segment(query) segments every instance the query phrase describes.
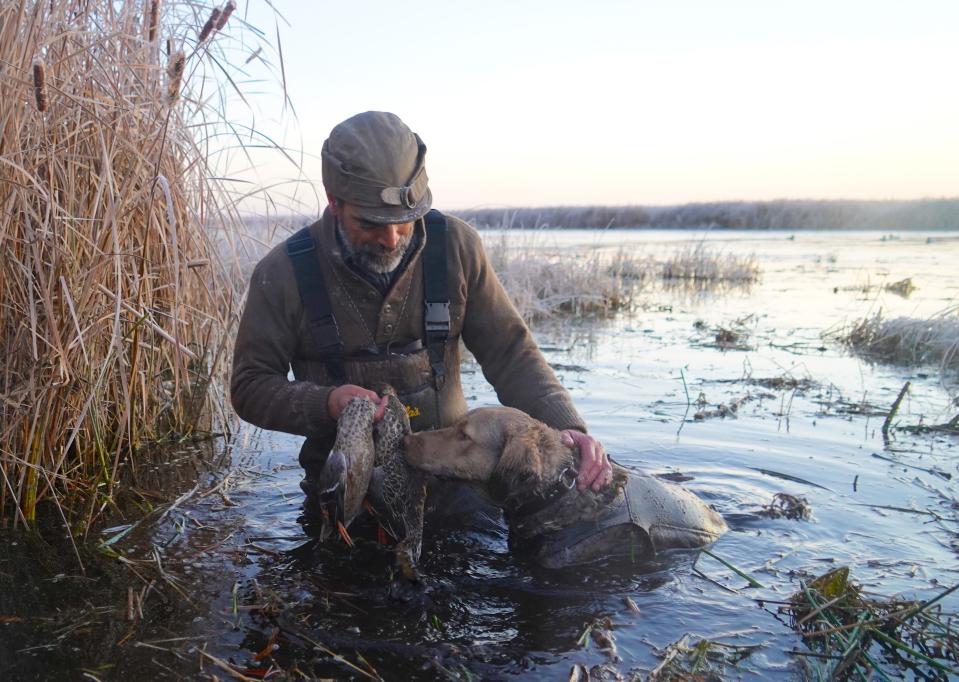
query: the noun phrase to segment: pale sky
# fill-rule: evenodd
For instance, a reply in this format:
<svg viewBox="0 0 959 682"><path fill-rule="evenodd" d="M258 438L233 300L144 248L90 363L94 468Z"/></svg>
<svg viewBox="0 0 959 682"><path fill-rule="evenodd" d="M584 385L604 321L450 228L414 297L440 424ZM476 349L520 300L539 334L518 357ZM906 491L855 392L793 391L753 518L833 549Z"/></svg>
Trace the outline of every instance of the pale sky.
<svg viewBox="0 0 959 682"><path fill-rule="evenodd" d="M279 86L264 80L256 59L249 65L250 81L241 85L254 110L236 107L230 118L254 126L294 150L305 176L315 180L317 191L303 182L274 186L275 203L302 201L313 206L322 193L319 151L333 125L358 112L375 109L396 112L428 144L427 167L436 207L644 204L784 198L915 198L959 195L959 1L785 1L767 0L535 2L378 1L326 2L274 0L279 19L262 0L241 3L236 13L265 32L275 46L261 52L277 70L275 26L278 22L287 89L294 109L283 107ZM272 185L297 177L290 162L257 155L255 181ZM248 33L241 55L256 49L255 35ZM237 156L231 172L242 176L246 164Z"/></svg>

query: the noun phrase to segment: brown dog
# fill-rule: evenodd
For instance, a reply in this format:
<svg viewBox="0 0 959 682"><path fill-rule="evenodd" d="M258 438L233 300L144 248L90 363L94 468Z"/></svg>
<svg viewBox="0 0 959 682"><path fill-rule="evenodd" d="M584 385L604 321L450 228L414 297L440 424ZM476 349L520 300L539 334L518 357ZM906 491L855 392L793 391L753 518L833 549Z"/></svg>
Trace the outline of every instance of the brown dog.
<svg viewBox="0 0 959 682"><path fill-rule="evenodd" d="M702 547L716 540L728 529L721 516L688 491L646 475L633 472L613 463L613 482L602 491L580 490L575 486L579 452L561 443L560 432L511 407L476 408L448 428L409 435L404 440L406 460L415 467L442 477L486 483L492 496L505 511L510 529L510 545L530 551L537 562L546 567L553 568L588 562L605 557L623 556L642 561L665 549Z"/></svg>

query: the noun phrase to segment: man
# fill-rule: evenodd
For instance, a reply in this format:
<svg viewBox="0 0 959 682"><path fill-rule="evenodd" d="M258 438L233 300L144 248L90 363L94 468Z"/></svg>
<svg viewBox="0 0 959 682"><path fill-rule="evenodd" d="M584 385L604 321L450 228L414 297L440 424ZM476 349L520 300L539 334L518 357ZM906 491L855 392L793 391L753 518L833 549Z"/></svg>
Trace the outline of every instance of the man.
<svg viewBox="0 0 959 682"><path fill-rule="evenodd" d="M346 404L356 395L380 402L376 418L380 418L386 403L371 389L383 381L394 386L409 411L413 431L447 426L467 410L460 382L460 340L472 351L503 404L518 408L563 432L567 445L579 447L582 461L576 484L598 490L611 480L611 469L601 444L586 433L586 427L493 272L476 231L461 220L430 211L432 200L425 168L425 144L396 115L381 112L365 112L335 126L322 148L323 178L329 204L321 219L274 249L256 265L236 340L231 390L233 406L243 419L263 428L307 436L298 458L306 473L303 487L309 496L335 437L337 420Z"/></svg>

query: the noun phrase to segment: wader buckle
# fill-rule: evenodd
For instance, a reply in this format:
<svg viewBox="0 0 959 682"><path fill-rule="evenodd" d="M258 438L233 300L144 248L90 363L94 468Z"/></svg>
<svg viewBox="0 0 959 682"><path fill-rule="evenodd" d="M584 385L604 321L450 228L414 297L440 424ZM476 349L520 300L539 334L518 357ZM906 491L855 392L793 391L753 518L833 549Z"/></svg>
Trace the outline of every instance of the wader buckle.
<svg viewBox="0 0 959 682"><path fill-rule="evenodd" d="M450 328L449 302L437 302L427 301L425 304L425 329L427 333L433 333L437 332L448 333Z"/></svg>

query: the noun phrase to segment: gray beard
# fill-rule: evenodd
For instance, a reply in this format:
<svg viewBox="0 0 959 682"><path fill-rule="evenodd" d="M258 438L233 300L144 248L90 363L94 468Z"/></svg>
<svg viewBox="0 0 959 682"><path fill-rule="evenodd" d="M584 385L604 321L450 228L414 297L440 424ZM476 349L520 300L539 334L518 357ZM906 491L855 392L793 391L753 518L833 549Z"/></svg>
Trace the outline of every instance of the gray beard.
<svg viewBox="0 0 959 682"><path fill-rule="evenodd" d="M351 243L337 220L336 226L347 254L357 266L371 273L382 274L390 273L398 267L410 244L413 234L399 237L397 248L393 251L386 251L383 247L374 244L358 246Z"/></svg>

